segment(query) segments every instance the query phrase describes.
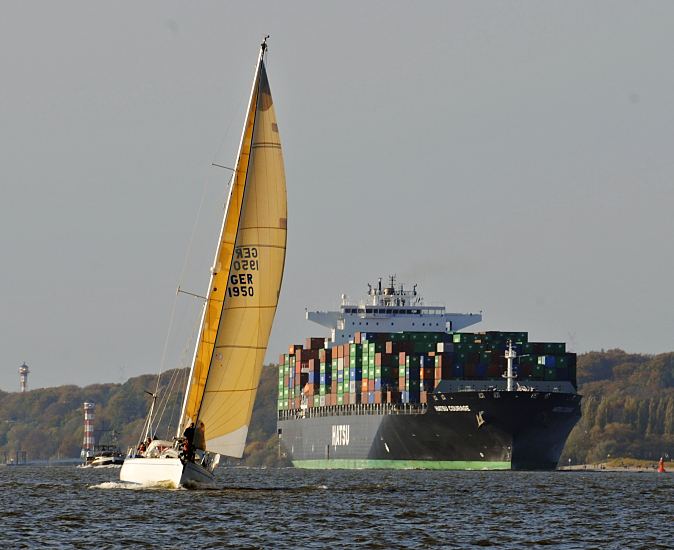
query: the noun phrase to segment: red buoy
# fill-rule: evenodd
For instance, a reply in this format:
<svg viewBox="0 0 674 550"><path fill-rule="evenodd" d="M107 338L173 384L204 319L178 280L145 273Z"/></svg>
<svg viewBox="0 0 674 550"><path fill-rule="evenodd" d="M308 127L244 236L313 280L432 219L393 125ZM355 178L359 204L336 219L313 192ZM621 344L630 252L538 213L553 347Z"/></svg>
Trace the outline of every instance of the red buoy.
<svg viewBox="0 0 674 550"><path fill-rule="evenodd" d="M656 470L660 473L665 473L666 471L664 465L664 461L662 457L661 457L658 464L658 470Z"/></svg>

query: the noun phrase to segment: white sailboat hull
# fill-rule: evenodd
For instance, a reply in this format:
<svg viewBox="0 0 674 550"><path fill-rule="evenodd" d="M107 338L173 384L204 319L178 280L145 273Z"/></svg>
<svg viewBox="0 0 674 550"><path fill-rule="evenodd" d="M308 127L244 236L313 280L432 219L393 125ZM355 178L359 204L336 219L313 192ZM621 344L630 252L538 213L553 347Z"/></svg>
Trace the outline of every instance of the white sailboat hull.
<svg viewBox="0 0 674 550"><path fill-rule="evenodd" d="M214 478L213 474L201 466L190 462L184 464L179 458L126 458L120 472L120 480L124 482L146 485L166 485L176 488L180 486L186 487L204 485L210 486L214 485Z"/></svg>

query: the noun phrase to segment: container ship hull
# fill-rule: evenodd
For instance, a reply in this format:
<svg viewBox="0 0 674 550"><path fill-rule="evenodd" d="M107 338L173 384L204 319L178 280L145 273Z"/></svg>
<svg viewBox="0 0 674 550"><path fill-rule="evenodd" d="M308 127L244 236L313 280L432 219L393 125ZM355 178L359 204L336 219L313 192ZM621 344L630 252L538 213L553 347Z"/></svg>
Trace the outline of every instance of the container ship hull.
<svg viewBox="0 0 674 550"><path fill-rule="evenodd" d="M555 470L568 435L581 416L576 377L577 354L568 352L564 342L531 342L527 332L512 331L462 332L465 328L481 321L481 314L447 312L443 306L426 305L414 285L411 290L395 284L394 276L387 287L380 282L368 285L368 297L358 304L350 303L344 294L339 311L306 311L307 319L330 329L330 337L308 337L303 345L293 343L279 359L278 384L278 427L280 442L295 466L307 468L413 468L444 469Z"/></svg>
<svg viewBox="0 0 674 550"><path fill-rule="evenodd" d="M569 433L580 417L580 398L578 394L529 391L499 392L477 392L463 391L449 394L435 393L426 407L386 406L349 406L299 411L280 417L278 427L283 446L296 467L307 468L489 469L502 470L555 470Z"/></svg>

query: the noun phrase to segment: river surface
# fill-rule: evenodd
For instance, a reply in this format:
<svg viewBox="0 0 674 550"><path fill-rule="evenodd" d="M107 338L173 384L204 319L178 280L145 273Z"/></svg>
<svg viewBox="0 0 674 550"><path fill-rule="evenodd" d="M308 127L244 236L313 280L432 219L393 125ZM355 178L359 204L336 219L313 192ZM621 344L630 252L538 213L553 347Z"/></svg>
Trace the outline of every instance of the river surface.
<svg viewBox="0 0 674 550"><path fill-rule="evenodd" d="M219 488L211 490L174 490L159 488L132 488L118 481L119 468L84 469L73 466L36 466L0 467L0 548L330 548L351 547L374 548L584 548L674 548L674 474L623 472L544 472L337 471L225 468L218 470Z"/></svg>

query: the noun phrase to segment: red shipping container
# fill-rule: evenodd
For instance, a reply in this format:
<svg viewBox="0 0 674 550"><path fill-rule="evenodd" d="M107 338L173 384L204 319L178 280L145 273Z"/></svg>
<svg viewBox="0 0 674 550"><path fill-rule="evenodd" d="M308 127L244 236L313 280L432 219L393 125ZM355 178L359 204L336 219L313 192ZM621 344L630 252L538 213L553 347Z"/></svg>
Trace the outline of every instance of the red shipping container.
<svg viewBox="0 0 674 550"><path fill-rule="evenodd" d="M302 345L295 344L289 346L289 350L288 354L292 356L293 355L295 355L296 351L302 349Z"/></svg>
<svg viewBox="0 0 674 550"><path fill-rule="evenodd" d="M305 344L306 349L320 349L324 348L325 340L324 338L315 337L311 337L306 339Z"/></svg>
<svg viewBox="0 0 674 550"><path fill-rule="evenodd" d="M522 378L527 378L531 376L532 370L532 365L524 365L520 364L517 368L517 372L519 377Z"/></svg>
<svg viewBox="0 0 674 550"><path fill-rule="evenodd" d="M493 364L493 363L488 365L487 370L487 377L492 378L498 378L502 375L503 371L503 370L499 364Z"/></svg>

